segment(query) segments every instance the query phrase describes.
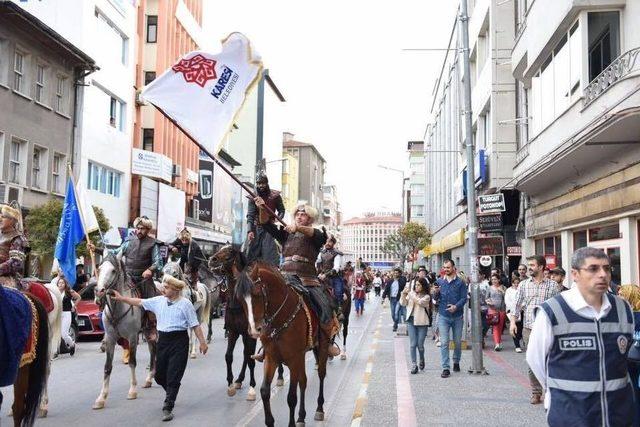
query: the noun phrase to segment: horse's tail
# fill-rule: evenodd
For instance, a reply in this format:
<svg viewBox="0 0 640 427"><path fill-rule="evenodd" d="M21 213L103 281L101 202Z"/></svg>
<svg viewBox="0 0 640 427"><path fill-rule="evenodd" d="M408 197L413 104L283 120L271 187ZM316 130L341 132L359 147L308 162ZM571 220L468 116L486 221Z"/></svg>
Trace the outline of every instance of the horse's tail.
<svg viewBox="0 0 640 427"><path fill-rule="evenodd" d="M49 324L49 349L50 357L53 357L53 353L55 352L61 341L61 326L62 304L62 296L56 285L48 284L44 285L49 291L54 301L54 309L52 318Z"/></svg>
<svg viewBox="0 0 640 427"><path fill-rule="evenodd" d="M207 286L205 284L204 289L205 304L202 310L203 310L202 315L202 324L206 324L208 325L210 317L211 312L212 300L212 294L209 290Z"/></svg>
<svg viewBox="0 0 640 427"><path fill-rule="evenodd" d="M28 387L25 400L25 410L22 422L22 427L33 426L35 418L46 383L48 366L50 360L49 355L49 329L47 313L42 304L35 298L29 297L36 307L38 318L38 326L36 350L36 355L34 360L29 366L29 374Z"/></svg>

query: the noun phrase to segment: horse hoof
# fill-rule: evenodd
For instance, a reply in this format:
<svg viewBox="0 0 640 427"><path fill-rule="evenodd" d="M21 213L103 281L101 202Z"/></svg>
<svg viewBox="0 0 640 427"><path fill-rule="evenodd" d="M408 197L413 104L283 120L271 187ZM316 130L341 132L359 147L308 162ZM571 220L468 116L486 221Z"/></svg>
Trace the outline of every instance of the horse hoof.
<svg viewBox="0 0 640 427"><path fill-rule="evenodd" d="M133 400L137 399L137 392L129 392L127 396L128 401L129 400Z"/></svg>
<svg viewBox="0 0 640 427"><path fill-rule="evenodd" d="M242 387L242 383L239 383L238 382L234 383L235 390L236 389L241 389Z"/></svg>
<svg viewBox="0 0 640 427"><path fill-rule="evenodd" d="M191 359L195 359L196 357L196 355L197 354L193 353L190 355Z"/></svg>
<svg viewBox="0 0 640 427"><path fill-rule="evenodd" d="M92 409L96 410L103 409L105 405L105 402L103 401L96 401L92 407Z"/></svg>
<svg viewBox="0 0 640 427"><path fill-rule="evenodd" d="M347 356L345 352L342 352L340 356L340 360L346 360L347 358Z"/></svg>
<svg viewBox="0 0 640 427"><path fill-rule="evenodd" d="M306 423L305 425L305 422L296 422L296 427L305 427Z"/></svg>
<svg viewBox="0 0 640 427"><path fill-rule="evenodd" d="M280 387L284 386L284 379L277 379L276 384L276 386Z"/></svg>
<svg viewBox="0 0 640 427"><path fill-rule="evenodd" d="M46 409L41 409L40 408L38 417L41 418L46 418L48 414L48 410Z"/></svg>
<svg viewBox="0 0 640 427"><path fill-rule="evenodd" d="M152 384L152 382L150 381L146 381L144 385L143 384L142 388L151 388Z"/></svg>
<svg viewBox="0 0 640 427"><path fill-rule="evenodd" d="M236 392L236 388L232 385L233 386L229 386L227 390L227 394L230 398L231 397L235 396Z"/></svg>
<svg viewBox="0 0 640 427"><path fill-rule="evenodd" d="M323 421L324 419L324 413L322 412L316 412L314 418L315 421Z"/></svg>
<svg viewBox="0 0 640 427"><path fill-rule="evenodd" d="M256 392L254 388L252 387L250 387L246 399L248 401L255 401L256 399Z"/></svg>

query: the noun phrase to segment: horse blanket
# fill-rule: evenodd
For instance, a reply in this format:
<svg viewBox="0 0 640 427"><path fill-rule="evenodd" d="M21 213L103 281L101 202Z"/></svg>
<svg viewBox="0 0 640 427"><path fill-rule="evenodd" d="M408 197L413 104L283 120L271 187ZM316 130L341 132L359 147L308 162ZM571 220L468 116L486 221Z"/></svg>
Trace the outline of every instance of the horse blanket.
<svg viewBox="0 0 640 427"><path fill-rule="evenodd" d="M28 299L18 291L0 286L0 387L10 385L14 383L22 357L29 339L32 328L26 325L32 325L34 316L32 310L32 305ZM21 325L21 327L16 327L16 325Z"/></svg>

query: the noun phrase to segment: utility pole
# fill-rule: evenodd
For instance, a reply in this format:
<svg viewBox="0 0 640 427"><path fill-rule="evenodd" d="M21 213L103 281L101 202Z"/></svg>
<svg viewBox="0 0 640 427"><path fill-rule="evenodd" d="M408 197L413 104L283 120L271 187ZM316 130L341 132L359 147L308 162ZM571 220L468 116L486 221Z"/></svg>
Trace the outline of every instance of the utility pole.
<svg viewBox="0 0 640 427"><path fill-rule="evenodd" d="M468 229L467 233L468 243L468 254L471 270L471 311L472 339L472 365L468 373L477 374L486 374L483 364L481 316L479 298L477 240L477 228L475 184L475 174L474 163L475 149L473 137L472 122L471 81L469 38L467 0L460 0L460 14L459 19L461 24L463 49L462 48L464 79L464 111L466 140L465 141L467 160L467 201Z"/></svg>

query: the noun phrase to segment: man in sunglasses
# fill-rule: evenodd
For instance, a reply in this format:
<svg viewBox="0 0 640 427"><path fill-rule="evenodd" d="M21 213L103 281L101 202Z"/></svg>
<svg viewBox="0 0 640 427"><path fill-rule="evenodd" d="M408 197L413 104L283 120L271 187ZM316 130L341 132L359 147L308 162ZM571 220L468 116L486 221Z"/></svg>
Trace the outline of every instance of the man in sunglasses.
<svg viewBox="0 0 640 427"><path fill-rule="evenodd" d="M537 311L527 350L527 362L542 386L546 388L544 403L548 412L547 419L550 426L578 425L583 426L632 426L635 404L627 367L627 354L631 346L634 327L634 319L629 304L621 298L607 292L611 279L611 267L609 257L600 249L585 246L574 252L571 262L571 274L575 284L571 289L544 302Z"/></svg>

